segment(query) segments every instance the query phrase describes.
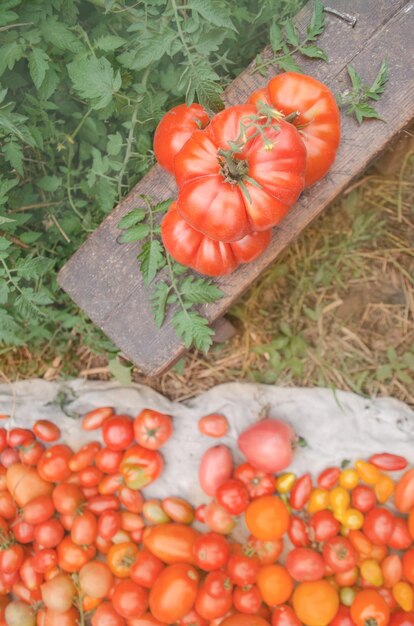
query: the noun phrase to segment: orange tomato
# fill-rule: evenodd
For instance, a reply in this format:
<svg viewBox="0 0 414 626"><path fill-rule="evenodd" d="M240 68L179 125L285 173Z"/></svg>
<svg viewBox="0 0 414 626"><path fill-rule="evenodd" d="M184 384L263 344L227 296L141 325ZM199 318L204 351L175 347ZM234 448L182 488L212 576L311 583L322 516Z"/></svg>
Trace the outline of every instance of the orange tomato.
<svg viewBox="0 0 414 626"><path fill-rule="evenodd" d="M15 463L7 468L6 481L8 490L19 507L23 507L31 500L39 496L50 496L53 490L53 485L45 480L38 474L37 470L19 463Z"/></svg>
<svg viewBox="0 0 414 626"><path fill-rule="evenodd" d="M282 500L276 496L261 496L250 503L245 512L245 520L250 533L255 537L263 541L272 541L281 538L288 529L290 517L286 506Z"/></svg>
<svg viewBox="0 0 414 626"><path fill-rule="evenodd" d="M362 591L357 594L351 607L351 617L356 626L365 626L369 624L373 626L387 626L390 618L390 610L388 605L384 598L376 591L368 589Z"/></svg>
<svg viewBox="0 0 414 626"><path fill-rule="evenodd" d="M264 602L271 606L275 605L282 604L288 600L293 590L293 579L288 572L285 567L279 564L274 564L262 567L258 574L256 583Z"/></svg>
<svg viewBox="0 0 414 626"><path fill-rule="evenodd" d="M394 492L394 503L398 510L403 513L407 513L414 508L414 469L410 469L404 474L397 483Z"/></svg>
<svg viewBox="0 0 414 626"><path fill-rule="evenodd" d="M333 586L326 580L305 582L298 585L293 594L293 608L300 621L307 626L326 626L334 619L339 607L339 597L337 592Z"/></svg>
<svg viewBox="0 0 414 626"><path fill-rule="evenodd" d="M403 577L411 583L414 583L414 549L410 549L405 552L402 558L403 568Z"/></svg>
<svg viewBox="0 0 414 626"><path fill-rule="evenodd" d="M144 531L143 543L146 548L165 563L170 564L180 563L195 564L195 560L193 554L193 546L200 533L186 524L167 523L161 525L148 528Z"/></svg>
<svg viewBox="0 0 414 626"><path fill-rule="evenodd" d="M154 584L150 592L149 601L150 610L154 617L160 621L170 624L183 618L192 608L195 602L197 595L199 578L196 569L186 564L176 564L165 568L160 574Z"/></svg>
<svg viewBox="0 0 414 626"><path fill-rule="evenodd" d="M107 557L107 563L112 573L119 578L128 578L130 574L130 571L138 553L138 548L134 542L123 542L122 543L114 544L109 550Z"/></svg>

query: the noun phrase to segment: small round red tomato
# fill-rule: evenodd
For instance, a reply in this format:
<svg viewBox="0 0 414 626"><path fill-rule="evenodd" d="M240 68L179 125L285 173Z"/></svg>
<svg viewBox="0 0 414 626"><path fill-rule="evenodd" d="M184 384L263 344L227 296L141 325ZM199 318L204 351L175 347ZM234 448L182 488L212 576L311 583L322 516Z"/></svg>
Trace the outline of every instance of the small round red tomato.
<svg viewBox="0 0 414 626"><path fill-rule="evenodd" d="M225 566L229 559L230 555L230 547L228 541L220 534L212 532L201 535L197 538L193 546L193 552L196 564L201 569L205 571L210 571L217 570Z"/></svg>
<svg viewBox="0 0 414 626"><path fill-rule="evenodd" d="M231 533L235 526L235 521L232 515L217 503L217 502L213 500L206 506L205 513L205 523L211 531L226 535Z"/></svg>
<svg viewBox="0 0 414 626"><path fill-rule="evenodd" d="M309 526L312 538L319 542L324 542L336 536L340 530L340 523L336 520L331 511L323 510L324 511L319 511L312 515Z"/></svg>
<svg viewBox="0 0 414 626"><path fill-rule="evenodd" d="M393 549L398 550L406 550L411 544L413 540L409 531L408 525L405 519L396 517L394 519L394 524L391 536L388 541L388 546Z"/></svg>
<svg viewBox="0 0 414 626"><path fill-rule="evenodd" d="M66 572L72 573L77 572L89 561L95 556L96 550L95 546L80 546L74 543L70 537L71 536L66 536L57 547L58 563L59 567Z"/></svg>
<svg viewBox="0 0 414 626"><path fill-rule="evenodd" d="M81 447L70 459L68 465L72 472L78 472L82 470L91 465L94 461L97 454L101 448L101 444L98 442L89 442Z"/></svg>
<svg viewBox="0 0 414 626"><path fill-rule="evenodd" d="M83 493L78 485L69 483L60 483L53 489L52 498L55 509L60 513L66 515L73 515L82 505L85 499Z"/></svg>
<svg viewBox="0 0 414 626"><path fill-rule="evenodd" d="M114 414L114 409L111 407L99 407L101 408L94 409L85 414L82 420L82 426L83 430L95 430L101 428L104 422L105 421Z"/></svg>
<svg viewBox="0 0 414 626"><path fill-rule="evenodd" d="M3 467L7 468L14 464L19 463L20 459L19 450L8 447L1 452L0 457L0 463Z"/></svg>
<svg viewBox="0 0 414 626"><path fill-rule="evenodd" d="M119 451L111 450L106 447L102 447L96 454L95 459L95 463L98 468L99 469L106 474L118 473L119 467L123 457L123 451Z"/></svg>
<svg viewBox="0 0 414 626"><path fill-rule="evenodd" d="M357 485L352 491L351 498L352 506L363 513L367 513L376 506L376 499L375 494L372 488L365 485Z"/></svg>
<svg viewBox="0 0 414 626"><path fill-rule="evenodd" d="M100 599L108 596L113 584L113 576L109 568L105 563L98 561L91 561L83 566L79 572L79 585L82 592L91 598Z"/></svg>
<svg viewBox="0 0 414 626"><path fill-rule="evenodd" d="M294 546L299 547L305 547L310 544L310 540L307 526L303 519L292 515L290 519L290 522L288 530L288 535L291 542Z"/></svg>
<svg viewBox="0 0 414 626"><path fill-rule="evenodd" d="M376 590L363 590L363 591L358 592L350 609L351 617L356 626L367 626L368 624L374 626L387 626L390 616L390 610L386 602Z"/></svg>
<svg viewBox="0 0 414 626"><path fill-rule="evenodd" d="M161 233L164 246L173 258L181 264L191 268L199 273L211 276L219 276L228 274L235 270L240 264L251 262L261 254L269 245L271 238L271 231L267 230L260 232L250 233L235 242L224 242L213 239L193 228L178 212L176 208L176 202L172 202L168 212L164 217L161 226Z"/></svg>
<svg viewBox="0 0 414 626"><path fill-rule="evenodd" d="M140 489L155 481L162 473L164 466L163 458L159 452L155 450L149 450L139 445L137 445L127 450L120 465L120 471L124 478L126 486L135 489Z"/></svg>
<svg viewBox="0 0 414 626"><path fill-rule="evenodd" d="M173 428L172 421L170 416L151 409L145 409L135 418L133 426L136 442L145 448L152 450L157 450L163 446L170 438L173 432Z"/></svg>
<svg viewBox="0 0 414 626"><path fill-rule="evenodd" d="M143 615L147 609L148 605L148 592L142 587L132 580L123 580L116 585L113 595L111 598L112 603L115 609L120 615L126 619L134 617L139 617Z"/></svg>
<svg viewBox="0 0 414 626"><path fill-rule="evenodd" d="M250 496L253 499L261 496L272 495L275 490L275 481L273 475L262 472L256 469L249 463L244 463L237 467L234 472L234 478L235 478L243 482L246 486Z"/></svg>
<svg viewBox="0 0 414 626"><path fill-rule="evenodd" d="M228 421L226 417L221 414L214 413L203 417L199 419L198 424L198 429L203 435L215 438L220 438L226 435L228 431L229 427Z"/></svg>
<svg viewBox="0 0 414 626"><path fill-rule="evenodd" d="M102 426L102 434L105 444L109 449L117 451L125 450L133 443L134 437L133 421L128 415L114 415L105 420Z"/></svg>
<svg viewBox="0 0 414 626"><path fill-rule="evenodd" d="M391 537L394 525L394 517L391 512L386 509L380 507L376 507L368 512L365 517L363 528L363 531L370 541L376 545L387 545Z"/></svg>
<svg viewBox="0 0 414 626"><path fill-rule="evenodd" d="M250 501L249 494L247 488L243 482L237 479L229 479L219 486L216 492L216 498L219 504L232 515L239 515L244 511L245 511Z"/></svg>
<svg viewBox="0 0 414 626"><path fill-rule="evenodd" d="M86 546L94 543L97 535L97 530L98 526L96 518L94 514L87 510L86 510L75 517L71 529L71 538L74 543L80 546Z"/></svg>
<svg viewBox="0 0 414 626"><path fill-rule="evenodd" d="M399 610L392 614L390 619L389 626L414 626L414 612L407 612Z"/></svg>
<svg viewBox="0 0 414 626"><path fill-rule="evenodd" d="M52 422L48 420L37 420L33 426L33 431L37 437L39 439L46 442L53 442L58 440L61 436L61 432L58 426Z"/></svg>
<svg viewBox="0 0 414 626"><path fill-rule="evenodd" d="M45 549L54 548L59 545L63 538L65 533L64 529L60 521L55 518L51 518L39 524L35 528L35 541Z"/></svg>
<svg viewBox="0 0 414 626"><path fill-rule="evenodd" d="M241 586L251 585L255 583L262 564L256 556L249 556L243 552L243 547L238 548L234 548L234 552L227 563L226 569L230 577L233 584Z"/></svg>
<svg viewBox="0 0 414 626"><path fill-rule="evenodd" d="M122 616L118 613L110 602L102 602L96 609L92 617L91 622L91 626L126 626L126 622Z"/></svg>
<svg viewBox="0 0 414 626"><path fill-rule="evenodd" d="M350 570L356 565L357 557L356 553L352 545L348 539L344 537L339 536L329 539L325 544L323 550L323 558L326 564L331 568L333 572L344 572Z"/></svg>
<svg viewBox="0 0 414 626"><path fill-rule="evenodd" d="M233 605L235 609L241 613L248 614L257 614L257 612L260 608L262 601L261 595L256 585L250 585L252 586L240 587L236 587L233 592Z"/></svg>
<svg viewBox="0 0 414 626"><path fill-rule="evenodd" d="M199 590L195 604L195 609L200 616L209 621L222 617L228 613L232 606L232 595L226 595L219 597L213 597L208 594L204 587Z"/></svg>
<svg viewBox="0 0 414 626"><path fill-rule="evenodd" d="M219 598L223 596L232 594L233 586L230 579L228 574L222 570L216 570L209 573L205 579L204 584L204 588L207 593L214 598Z"/></svg>
<svg viewBox="0 0 414 626"><path fill-rule="evenodd" d="M345 605L340 605L337 614L331 622L329 626L355 626L355 625L351 617L350 611L349 607L343 606Z"/></svg>
<svg viewBox="0 0 414 626"><path fill-rule="evenodd" d="M30 524L38 524L43 522L52 517L55 511L55 507L51 496L39 496L29 501L23 509L23 520Z"/></svg>
<svg viewBox="0 0 414 626"><path fill-rule="evenodd" d="M42 549L35 553L33 557L33 567L36 572L43 574L53 569L57 563L57 554L55 550L51 549Z"/></svg>
<svg viewBox="0 0 414 626"><path fill-rule="evenodd" d="M151 588L162 571L165 567L162 561L148 550L144 549L137 553L135 561L131 567L130 574L131 579L138 584L146 588Z"/></svg>
<svg viewBox="0 0 414 626"><path fill-rule="evenodd" d="M321 555L317 552L308 548L295 548L288 553L285 564L286 569L295 581L300 582L314 581L323 578L325 571L325 563Z"/></svg>
<svg viewBox="0 0 414 626"><path fill-rule="evenodd" d="M283 539L281 539L270 541L263 541L256 538L251 534L248 539L248 548L252 548L259 559L260 563L263 565L267 565L276 562L283 551L284 544Z"/></svg>
<svg viewBox="0 0 414 626"><path fill-rule="evenodd" d="M165 114L157 126L154 137L154 150L155 156L159 164L170 173L174 173L174 160L176 155L187 141L195 130L203 128L209 123L209 118L207 113L201 105L194 103L189 106L185 104L181 104L173 108Z"/></svg>
<svg viewBox="0 0 414 626"><path fill-rule="evenodd" d="M22 564L24 560L24 552L22 546L17 544L13 544L9 547L0 549L0 571L6 574L11 574L18 571Z"/></svg>
<svg viewBox="0 0 414 626"><path fill-rule="evenodd" d="M281 605L276 607L272 615L272 626L302 626L300 621L291 607L287 605Z"/></svg>
<svg viewBox="0 0 414 626"><path fill-rule="evenodd" d="M33 432L31 430L19 427L11 429L8 433L7 440L9 447L13 448L30 445L35 439Z"/></svg>
<svg viewBox="0 0 414 626"><path fill-rule="evenodd" d="M34 530L35 532L35 526L24 521L20 521L13 524L13 533L15 538L18 543L25 544L31 543L35 537Z"/></svg>
<svg viewBox="0 0 414 626"><path fill-rule="evenodd" d="M60 444L56 444L45 451L39 461L37 468L38 473L42 479L51 482L61 482L66 480L70 477L71 473L68 463L73 454L72 450L68 446Z"/></svg>
<svg viewBox="0 0 414 626"><path fill-rule="evenodd" d="M36 441L27 446L23 446L19 448L19 455L20 459L23 464L33 466L37 465L39 461L45 450L45 448L40 442Z"/></svg>
<svg viewBox="0 0 414 626"><path fill-rule="evenodd" d="M199 577L197 571L192 566L184 564L175 564L167 567L161 572L151 589L149 599L149 604L151 612L157 620L170 624L181 619L193 608L197 594Z"/></svg>

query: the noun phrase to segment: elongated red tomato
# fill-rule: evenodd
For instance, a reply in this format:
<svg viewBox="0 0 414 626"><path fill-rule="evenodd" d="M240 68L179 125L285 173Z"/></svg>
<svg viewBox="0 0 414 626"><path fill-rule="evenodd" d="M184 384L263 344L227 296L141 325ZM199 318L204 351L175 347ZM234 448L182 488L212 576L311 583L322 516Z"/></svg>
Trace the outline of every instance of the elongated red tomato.
<svg viewBox="0 0 414 626"><path fill-rule="evenodd" d="M195 568L184 564L176 564L165 568L158 577L151 590L149 598L149 603L151 611L155 618L162 622L171 623L183 618L193 607L197 596L198 584L198 574Z"/></svg>
<svg viewBox="0 0 414 626"><path fill-rule="evenodd" d="M202 131L195 131L177 155L175 161L175 172L179 188L178 211L187 222L199 231L213 239L225 242L237 241L254 231L265 231L280 222L303 190L306 150L298 133L292 124L258 115L255 107L251 105L238 105L229 108L215 116L208 127Z"/></svg>
<svg viewBox="0 0 414 626"><path fill-rule="evenodd" d="M176 261L202 274L213 276L225 275L235 270L240 264L251 262L265 250L270 242L271 236L270 230L250 234L237 241L226 243L212 239L196 230L181 217L177 210L177 203L173 202L161 225L161 232L164 245L167 250Z"/></svg>
<svg viewBox="0 0 414 626"><path fill-rule="evenodd" d="M261 101L270 105L287 116L296 112L300 113L292 122L298 129L305 143L307 154L305 182L306 186L312 185L325 175L333 163L340 140L340 116L338 107L334 96L327 86L312 77L292 72L285 72L271 79L266 88L253 93L248 102L257 104Z"/></svg>
<svg viewBox="0 0 414 626"><path fill-rule="evenodd" d="M387 471L395 471L404 469L407 467L408 463L407 459L401 456L393 454L387 453L380 453L374 455L370 457L369 462L374 465L380 469Z"/></svg>
<svg viewBox="0 0 414 626"><path fill-rule="evenodd" d="M174 160L175 156L190 137L195 130L204 128L209 122L209 118L207 113L201 105L194 103L189 106L182 104L175 107L166 113L157 126L154 137L154 150L155 156L159 164L170 173L174 173Z"/></svg>

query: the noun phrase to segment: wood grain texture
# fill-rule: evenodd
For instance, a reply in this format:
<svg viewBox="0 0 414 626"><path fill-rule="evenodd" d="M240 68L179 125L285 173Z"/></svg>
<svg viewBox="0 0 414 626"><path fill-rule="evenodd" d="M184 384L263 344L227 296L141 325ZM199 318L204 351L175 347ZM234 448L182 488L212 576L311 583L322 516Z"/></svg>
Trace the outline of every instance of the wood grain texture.
<svg viewBox="0 0 414 626"><path fill-rule="evenodd" d="M275 259L282 250L346 188L351 180L361 172L414 117L414 61L413 57L414 5L413 0L331 0L324 0L325 4L355 15L358 20L355 28L333 16L326 15L326 29L318 43L329 55L329 64L300 58L300 64L306 72L325 82L337 93L345 91L349 85L346 68L350 62L367 82L373 80L385 55L388 61L390 78L383 96L376 106L384 121L367 121L360 126L352 118L342 115L342 142L335 162L327 177L303 193L298 202L274 232L271 244L266 252L253 263L241 267L234 273L216 281L226 295L218 302L204 307L203 312L212 323L223 315L228 308ZM172 365L186 350L177 338L169 317L161 329L155 327L149 305L150 290L144 287L136 259L140 244L120 245L117 225L121 217L140 204L140 194L148 194L156 201L176 196L176 188L172 177L155 165L66 264L59 274L59 283L88 315L141 370L150 375L157 375ZM253 63L225 91L226 104L242 103L253 90L265 85L275 71L269 71L267 78L252 73ZM309 2L295 19L301 32L309 21L313 3ZM263 52L267 59L270 49Z"/></svg>

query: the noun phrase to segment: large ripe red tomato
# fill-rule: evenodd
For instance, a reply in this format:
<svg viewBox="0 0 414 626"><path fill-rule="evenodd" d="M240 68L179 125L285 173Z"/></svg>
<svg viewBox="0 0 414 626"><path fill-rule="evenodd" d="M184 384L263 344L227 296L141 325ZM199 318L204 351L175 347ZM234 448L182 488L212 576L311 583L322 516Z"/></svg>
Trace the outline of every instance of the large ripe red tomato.
<svg viewBox="0 0 414 626"><path fill-rule="evenodd" d="M228 596L232 594L233 586L230 579L229 575L225 571L221 570L216 570L209 573L205 578L203 587L208 594L214 598L219 598L223 596Z"/></svg>
<svg viewBox="0 0 414 626"><path fill-rule="evenodd" d="M42 479L52 482L58 482L66 480L70 477L71 473L68 463L73 454L72 450L68 446L60 444L56 444L45 451L39 461L37 466L37 470Z"/></svg>
<svg viewBox="0 0 414 626"><path fill-rule="evenodd" d="M251 499L266 495L272 495L275 490L275 481L273 475L258 470L249 463L244 463L238 466L237 466L234 472L234 477L243 482L246 486Z"/></svg>
<svg viewBox="0 0 414 626"><path fill-rule="evenodd" d="M148 591L133 581L128 579L119 582L116 586L111 600L115 609L120 615L126 619L134 617L139 617L143 615L147 609L148 605Z"/></svg>
<svg viewBox="0 0 414 626"><path fill-rule="evenodd" d="M263 472L274 473L279 472L285 469L291 464L293 456L293 445L296 439L296 435L292 427L282 420L268 418L258 421L250 426L241 433L238 439L238 445L250 464Z"/></svg>
<svg viewBox="0 0 414 626"><path fill-rule="evenodd" d="M194 103L191 105L182 104L173 108L165 114L157 126L154 137L154 150L155 156L159 164L170 173L174 173L174 160L175 156L190 137L195 130L204 128L209 122L209 118L207 113L201 105Z"/></svg>
<svg viewBox="0 0 414 626"><path fill-rule="evenodd" d="M151 588L161 572L165 567L162 561L148 550L143 548L141 551L137 553L135 561L131 567L130 576L133 581L146 588Z"/></svg>
<svg viewBox="0 0 414 626"><path fill-rule="evenodd" d="M228 480L218 487L216 494L216 499L221 506L232 515L241 515L248 505L250 501L250 497L247 488L244 483L240 480L234 478Z"/></svg>
<svg viewBox="0 0 414 626"><path fill-rule="evenodd" d="M351 569L356 565L357 557L356 552L349 540L345 537L338 536L330 539L325 543L323 550L323 557L326 564L331 568L333 572L345 572Z"/></svg>
<svg viewBox="0 0 414 626"><path fill-rule="evenodd" d="M376 545L387 545L392 535L394 524L394 517L391 512L384 508L378 507L370 510L366 515L363 527L363 531L370 541Z"/></svg>
<svg viewBox="0 0 414 626"><path fill-rule="evenodd" d="M283 218L299 196L303 188L306 157L306 149L294 126L284 121L270 124L261 133L251 136L258 130L252 125L258 121L256 107L247 104L230 107L214 117L207 129L195 131L177 155L175 161L175 171L179 188L178 211L192 226L212 239L229 242L236 241L257 230L266 230L277 224ZM230 142L239 142L242 135L247 138L239 152L230 154Z"/></svg>
<svg viewBox="0 0 414 626"><path fill-rule="evenodd" d="M139 445L136 445L127 450L124 455L119 469L124 478L126 486L135 489L140 489L148 485L157 479L161 475L164 465L163 458L159 452L155 450L149 450Z"/></svg>
<svg viewBox="0 0 414 626"><path fill-rule="evenodd" d="M169 624L177 621L183 618L193 608L197 595L199 578L196 569L189 565L183 564L175 564L165 568L158 577L150 592L149 600L149 604L151 612L158 620Z"/></svg>
<svg viewBox="0 0 414 626"><path fill-rule="evenodd" d="M256 614L262 604L262 597L256 585L244 587L236 587L233 593L233 605L236 610L244 614Z"/></svg>
<svg viewBox="0 0 414 626"><path fill-rule="evenodd" d="M298 582L302 582L320 580L325 575L325 563L321 555L317 552L309 548L299 548L299 547L290 551L286 559L285 565L287 570L294 580Z"/></svg>
<svg viewBox="0 0 414 626"><path fill-rule="evenodd" d="M390 616L390 610L386 602L376 590L365 590L358 592L350 609L352 621L358 626L365 626L368 624L374 624L377 626L387 626Z"/></svg>
<svg viewBox="0 0 414 626"><path fill-rule="evenodd" d="M306 175L306 186L312 185L326 174L333 162L340 142L340 113L334 96L327 86L310 76L287 71L271 79L266 89L253 93L249 101L256 104L261 101L271 105L286 116L296 112L300 113L292 122L298 129L305 143L307 152Z"/></svg>
<svg viewBox="0 0 414 626"><path fill-rule="evenodd" d="M227 540L221 535L214 532L210 532L199 536L194 543L193 550L195 561L198 567L205 571L210 571L217 570L225 566L230 556L230 546Z"/></svg>
<svg viewBox="0 0 414 626"><path fill-rule="evenodd" d="M311 518L309 524L310 528L314 534L314 537L317 542L324 542L336 536L340 530L340 523L335 518L331 511L323 510L315 513Z"/></svg>
<svg viewBox="0 0 414 626"><path fill-rule="evenodd" d="M104 421L102 428L102 434L105 444L109 449L117 451L124 450L130 446L134 440L133 421L128 415L113 415Z"/></svg>
<svg viewBox="0 0 414 626"><path fill-rule="evenodd" d="M170 416L151 409L144 409L135 419L133 425L136 442L145 448L152 450L157 450L165 444L171 436L173 432L173 428L172 421Z"/></svg>
<svg viewBox="0 0 414 626"><path fill-rule="evenodd" d="M210 276L220 276L233 272L240 264L251 262L256 258L266 249L270 242L271 236L270 230L249 234L237 241L226 243L212 239L195 229L184 219L180 215L177 210L177 203L173 201L168 212L164 217L161 226L161 232L164 246L173 258L182 265L189 267L202 274Z"/></svg>

